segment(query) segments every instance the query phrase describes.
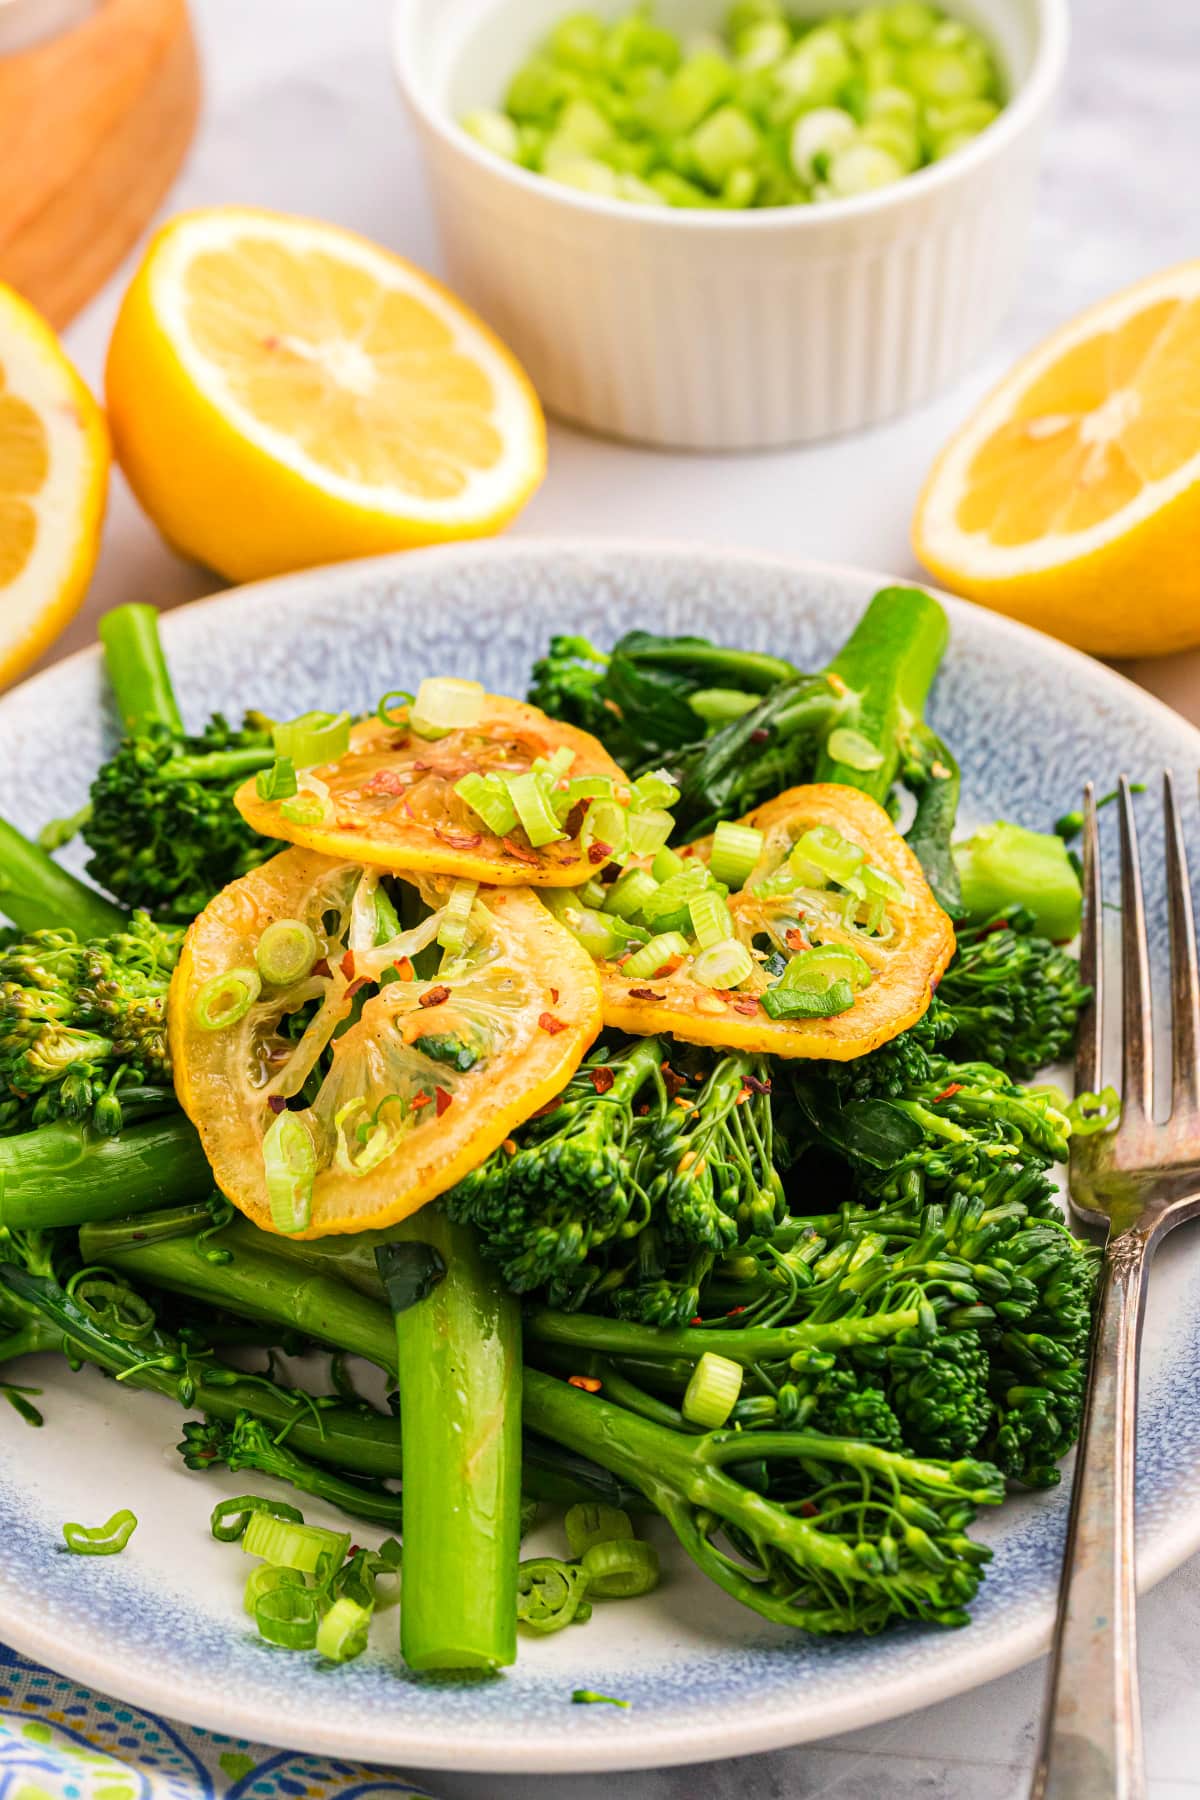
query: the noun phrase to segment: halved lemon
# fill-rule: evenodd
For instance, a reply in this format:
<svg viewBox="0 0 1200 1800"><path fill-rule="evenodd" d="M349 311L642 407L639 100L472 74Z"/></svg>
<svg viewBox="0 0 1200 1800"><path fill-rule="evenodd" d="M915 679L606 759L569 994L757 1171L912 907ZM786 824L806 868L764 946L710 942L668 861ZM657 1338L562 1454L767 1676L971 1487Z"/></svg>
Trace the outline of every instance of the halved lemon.
<svg viewBox="0 0 1200 1800"><path fill-rule="evenodd" d="M913 547L925 566L952 589L1099 655L1156 655L1200 643L1200 592L1195 577L1200 555L1200 260L1152 276L1095 306L1049 338L1006 377L941 454L920 497L913 525Z"/></svg>
<svg viewBox="0 0 1200 1800"><path fill-rule="evenodd" d="M100 409L64 354L51 328L14 290L0 282L0 686L12 680L47 648L81 604L95 564L105 508L110 457L107 433Z"/></svg>
<svg viewBox="0 0 1200 1800"><path fill-rule="evenodd" d="M545 469L545 426L537 397L518 363L485 325L425 272L365 239L320 221L225 206L182 214L156 234L124 299L109 350L105 381L117 456L141 504L173 545L233 580L253 579L297 567L497 532L521 509L540 482Z"/></svg>

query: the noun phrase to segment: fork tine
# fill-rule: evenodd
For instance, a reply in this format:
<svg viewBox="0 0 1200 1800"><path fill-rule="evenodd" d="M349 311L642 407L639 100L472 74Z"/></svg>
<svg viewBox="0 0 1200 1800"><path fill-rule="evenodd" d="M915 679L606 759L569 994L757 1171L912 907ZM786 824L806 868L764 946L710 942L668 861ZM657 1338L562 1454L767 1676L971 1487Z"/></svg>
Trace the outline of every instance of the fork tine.
<svg viewBox="0 0 1200 1800"><path fill-rule="evenodd" d="M1084 906L1081 932L1080 979L1092 989L1093 999L1082 1016L1077 1041L1075 1071L1077 1092L1098 1092L1102 1085L1102 1067L1104 1000L1103 975L1103 919L1098 827L1094 784L1088 781L1084 790L1083 882Z"/></svg>
<svg viewBox="0 0 1200 1800"><path fill-rule="evenodd" d="M1142 880L1131 789L1127 775L1119 777L1120 836L1121 860L1123 1064L1122 1105L1123 1117L1152 1118L1154 1090L1154 1067L1149 959Z"/></svg>
<svg viewBox="0 0 1200 1800"><path fill-rule="evenodd" d="M1171 960L1172 996L1173 1113L1177 1116L1200 1110L1200 975L1197 964L1197 947L1191 888L1182 826L1172 771L1164 771L1164 801Z"/></svg>

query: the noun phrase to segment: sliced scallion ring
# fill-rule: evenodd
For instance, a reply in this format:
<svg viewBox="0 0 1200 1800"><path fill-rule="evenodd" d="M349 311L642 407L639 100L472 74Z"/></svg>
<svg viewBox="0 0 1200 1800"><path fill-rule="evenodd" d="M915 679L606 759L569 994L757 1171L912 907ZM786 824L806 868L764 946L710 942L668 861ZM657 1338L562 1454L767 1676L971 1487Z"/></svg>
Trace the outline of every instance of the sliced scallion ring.
<svg viewBox="0 0 1200 1800"><path fill-rule="evenodd" d="M602 1599L632 1598L651 1592L658 1586L660 1577L658 1555L652 1546L639 1539L606 1541L595 1545L584 1554L581 1564L589 1595Z"/></svg>
<svg viewBox="0 0 1200 1800"><path fill-rule="evenodd" d="M321 796L310 789L302 788L289 798L283 800L280 805L280 814L289 822L303 826L316 826L326 821L329 811L328 804Z"/></svg>
<svg viewBox="0 0 1200 1800"><path fill-rule="evenodd" d="M849 980L841 979L834 982L822 992L811 989L772 987L759 996L761 1005L772 1019L833 1017L850 1009L854 1003L854 988Z"/></svg>
<svg viewBox="0 0 1200 1800"><path fill-rule="evenodd" d="M482 714L485 692L479 681L445 677L432 677L422 680L409 714L409 726L417 736L432 739L448 735L451 731L465 729L476 723Z"/></svg>
<svg viewBox="0 0 1200 1800"><path fill-rule="evenodd" d="M518 1570L517 1615L520 1623L541 1634L551 1634L566 1627L573 1621L587 1594L587 1579L581 1569L554 1558L533 1558L521 1563Z"/></svg>
<svg viewBox="0 0 1200 1800"><path fill-rule="evenodd" d="M732 938L733 926L729 911L720 895L711 889L706 889L695 895L687 902L693 935L703 950Z"/></svg>
<svg viewBox="0 0 1200 1800"><path fill-rule="evenodd" d="M296 1114L285 1109L277 1115L263 1137L263 1152L267 1193L272 1222L279 1232L289 1234L304 1230L311 1218L313 1188L317 1171L317 1155L309 1129Z"/></svg>
<svg viewBox="0 0 1200 1800"><path fill-rule="evenodd" d="M709 867L714 878L734 890L740 889L745 883L762 854L763 833L752 827L738 825L728 821L721 821L717 826L713 837Z"/></svg>
<svg viewBox="0 0 1200 1800"><path fill-rule="evenodd" d="M695 957L691 970L691 978L699 985L710 989L725 990L737 987L752 974L756 966L750 951L736 939L727 938L705 948Z"/></svg>
<svg viewBox="0 0 1200 1800"><path fill-rule="evenodd" d="M532 847L536 849L561 839L565 836L553 809L551 781L545 774L530 770L522 774L508 777L505 784L509 799Z"/></svg>
<svg viewBox="0 0 1200 1800"><path fill-rule="evenodd" d="M882 766L884 759L883 751L861 732L851 727L842 726L834 729L826 739L826 750L833 760L858 772L870 772Z"/></svg>
<svg viewBox="0 0 1200 1800"><path fill-rule="evenodd" d="M243 1599L244 1611L252 1617L256 1615L257 1603L264 1594L281 1587L305 1587L305 1579L302 1573L291 1568L263 1563L251 1570L246 1580Z"/></svg>
<svg viewBox="0 0 1200 1800"><path fill-rule="evenodd" d="M99 1527L87 1527L75 1522L64 1523L62 1530L66 1549L72 1554L90 1556L105 1556L117 1554L124 1550L138 1525L137 1516L130 1509L121 1509Z"/></svg>
<svg viewBox="0 0 1200 1800"><path fill-rule="evenodd" d="M210 1528L213 1538L221 1542L236 1542L242 1539L254 1514L261 1512L295 1523L303 1523L303 1515L299 1510L286 1503L267 1500L259 1496L246 1495L220 1501L211 1514Z"/></svg>
<svg viewBox="0 0 1200 1800"><path fill-rule="evenodd" d="M605 849L603 861L618 859L624 855L627 846L628 818L626 809L615 800L600 800L592 804L588 811L581 835L581 842L586 851ZM601 866L599 856L596 865Z"/></svg>
<svg viewBox="0 0 1200 1800"><path fill-rule="evenodd" d="M680 932L669 932L653 937L622 964L621 973L627 978L640 979L650 977L666 965L688 956L690 947L687 940Z"/></svg>
<svg viewBox="0 0 1200 1800"><path fill-rule="evenodd" d="M601 909L628 921L637 918L645 905L657 891L658 885L652 874L640 867L625 870L607 890Z"/></svg>
<svg viewBox="0 0 1200 1800"><path fill-rule="evenodd" d="M647 808L630 812L627 822L628 844L630 852L637 856L652 856L664 845L674 829L674 821L670 812L661 808Z"/></svg>
<svg viewBox="0 0 1200 1800"><path fill-rule="evenodd" d="M726 1423L740 1394L744 1373L741 1365L717 1353L705 1352L696 1364L684 1395L681 1407L684 1418L709 1429L718 1429Z"/></svg>
<svg viewBox="0 0 1200 1800"><path fill-rule="evenodd" d="M597 1543L633 1539L634 1532L631 1520L624 1510L596 1502L580 1502L571 1506L565 1515L564 1528L573 1557L580 1558Z"/></svg>
<svg viewBox="0 0 1200 1800"><path fill-rule="evenodd" d="M254 1616L259 1633L266 1641L291 1650L308 1650L316 1645L319 1622L319 1606L316 1592L307 1588L283 1585L271 1588L259 1595L255 1603Z"/></svg>
<svg viewBox="0 0 1200 1800"><path fill-rule="evenodd" d="M443 949L453 952L461 951L466 944L472 911L478 890L478 882L457 879L453 885L440 922L436 941Z"/></svg>
<svg viewBox="0 0 1200 1800"><path fill-rule="evenodd" d="M481 820L494 836L503 837L511 834L517 823L516 810L501 777L472 771L458 780L453 791Z"/></svg>
<svg viewBox="0 0 1200 1800"><path fill-rule="evenodd" d="M192 1021L199 1029L210 1032L223 1030L240 1021L258 998L262 989L262 980L257 970L252 968L235 968L212 978L196 993L192 1006Z"/></svg>
<svg viewBox="0 0 1200 1800"><path fill-rule="evenodd" d="M779 983L781 988L822 992L839 980L845 980L858 990L870 984L872 977L870 965L854 951L841 945L819 945L798 952L791 957Z"/></svg>
<svg viewBox="0 0 1200 1800"><path fill-rule="evenodd" d="M243 1551L277 1567L285 1567L307 1574L316 1574L327 1568L340 1566L350 1542L350 1533L339 1533L317 1526L279 1519L264 1511L254 1511L242 1539Z"/></svg>
<svg viewBox="0 0 1200 1800"><path fill-rule="evenodd" d="M351 720L348 711L337 714L313 711L275 726L272 734L277 757L289 759L294 768L306 768L335 761L348 750Z"/></svg>
<svg viewBox="0 0 1200 1800"><path fill-rule="evenodd" d="M285 986L303 979L310 973L319 956L319 947L314 933L305 922L295 919L282 919L274 921L265 928L255 950L255 960L263 980L272 985Z"/></svg>
<svg viewBox="0 0 1200 1800"><path fill-rule="evenodd" d="M349 1597L338 1598L321 1621L316 1634L316 1650L326 1660L337 1663L349 1661L361 1654L366 1648L372 1612Z"/></svg>
<svg viewBox="0 0 1200 1800"><path fill-rule="evenodd" d="M793 846L788 860L793 866L807 864L827 880L844 886L859 870L865 861L865 854L860 848L830 826L818 825L806 830Z"/></svg>

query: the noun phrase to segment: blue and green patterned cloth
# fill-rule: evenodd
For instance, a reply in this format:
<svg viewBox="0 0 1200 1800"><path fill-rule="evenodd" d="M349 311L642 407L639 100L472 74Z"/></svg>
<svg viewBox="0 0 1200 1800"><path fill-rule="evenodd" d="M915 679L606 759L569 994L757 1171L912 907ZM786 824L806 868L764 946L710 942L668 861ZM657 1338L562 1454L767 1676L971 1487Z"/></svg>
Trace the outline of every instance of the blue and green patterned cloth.
<svg viewBox="0 0 1200 1800"><path fill-rule="evenodd" d="M161 1720L128 1705L87 1691L0 1646L0 1800L430 1800L402 1778L347 1761L279 1750Z"/></svg>

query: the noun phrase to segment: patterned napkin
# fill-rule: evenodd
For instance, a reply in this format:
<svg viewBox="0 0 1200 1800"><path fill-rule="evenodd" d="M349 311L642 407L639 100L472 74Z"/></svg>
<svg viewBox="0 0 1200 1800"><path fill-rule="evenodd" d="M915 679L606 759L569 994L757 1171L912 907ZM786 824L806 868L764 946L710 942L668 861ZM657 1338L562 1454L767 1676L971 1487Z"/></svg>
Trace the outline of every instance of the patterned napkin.
<svg viewBox="0 0 1200 1800"><path fill-rule="evenodd" d="M431 1800L403 1778L346 1761L275 1750L238 1739L174 1724L81 1688L0 1646L0 1800Z"/></svg>

